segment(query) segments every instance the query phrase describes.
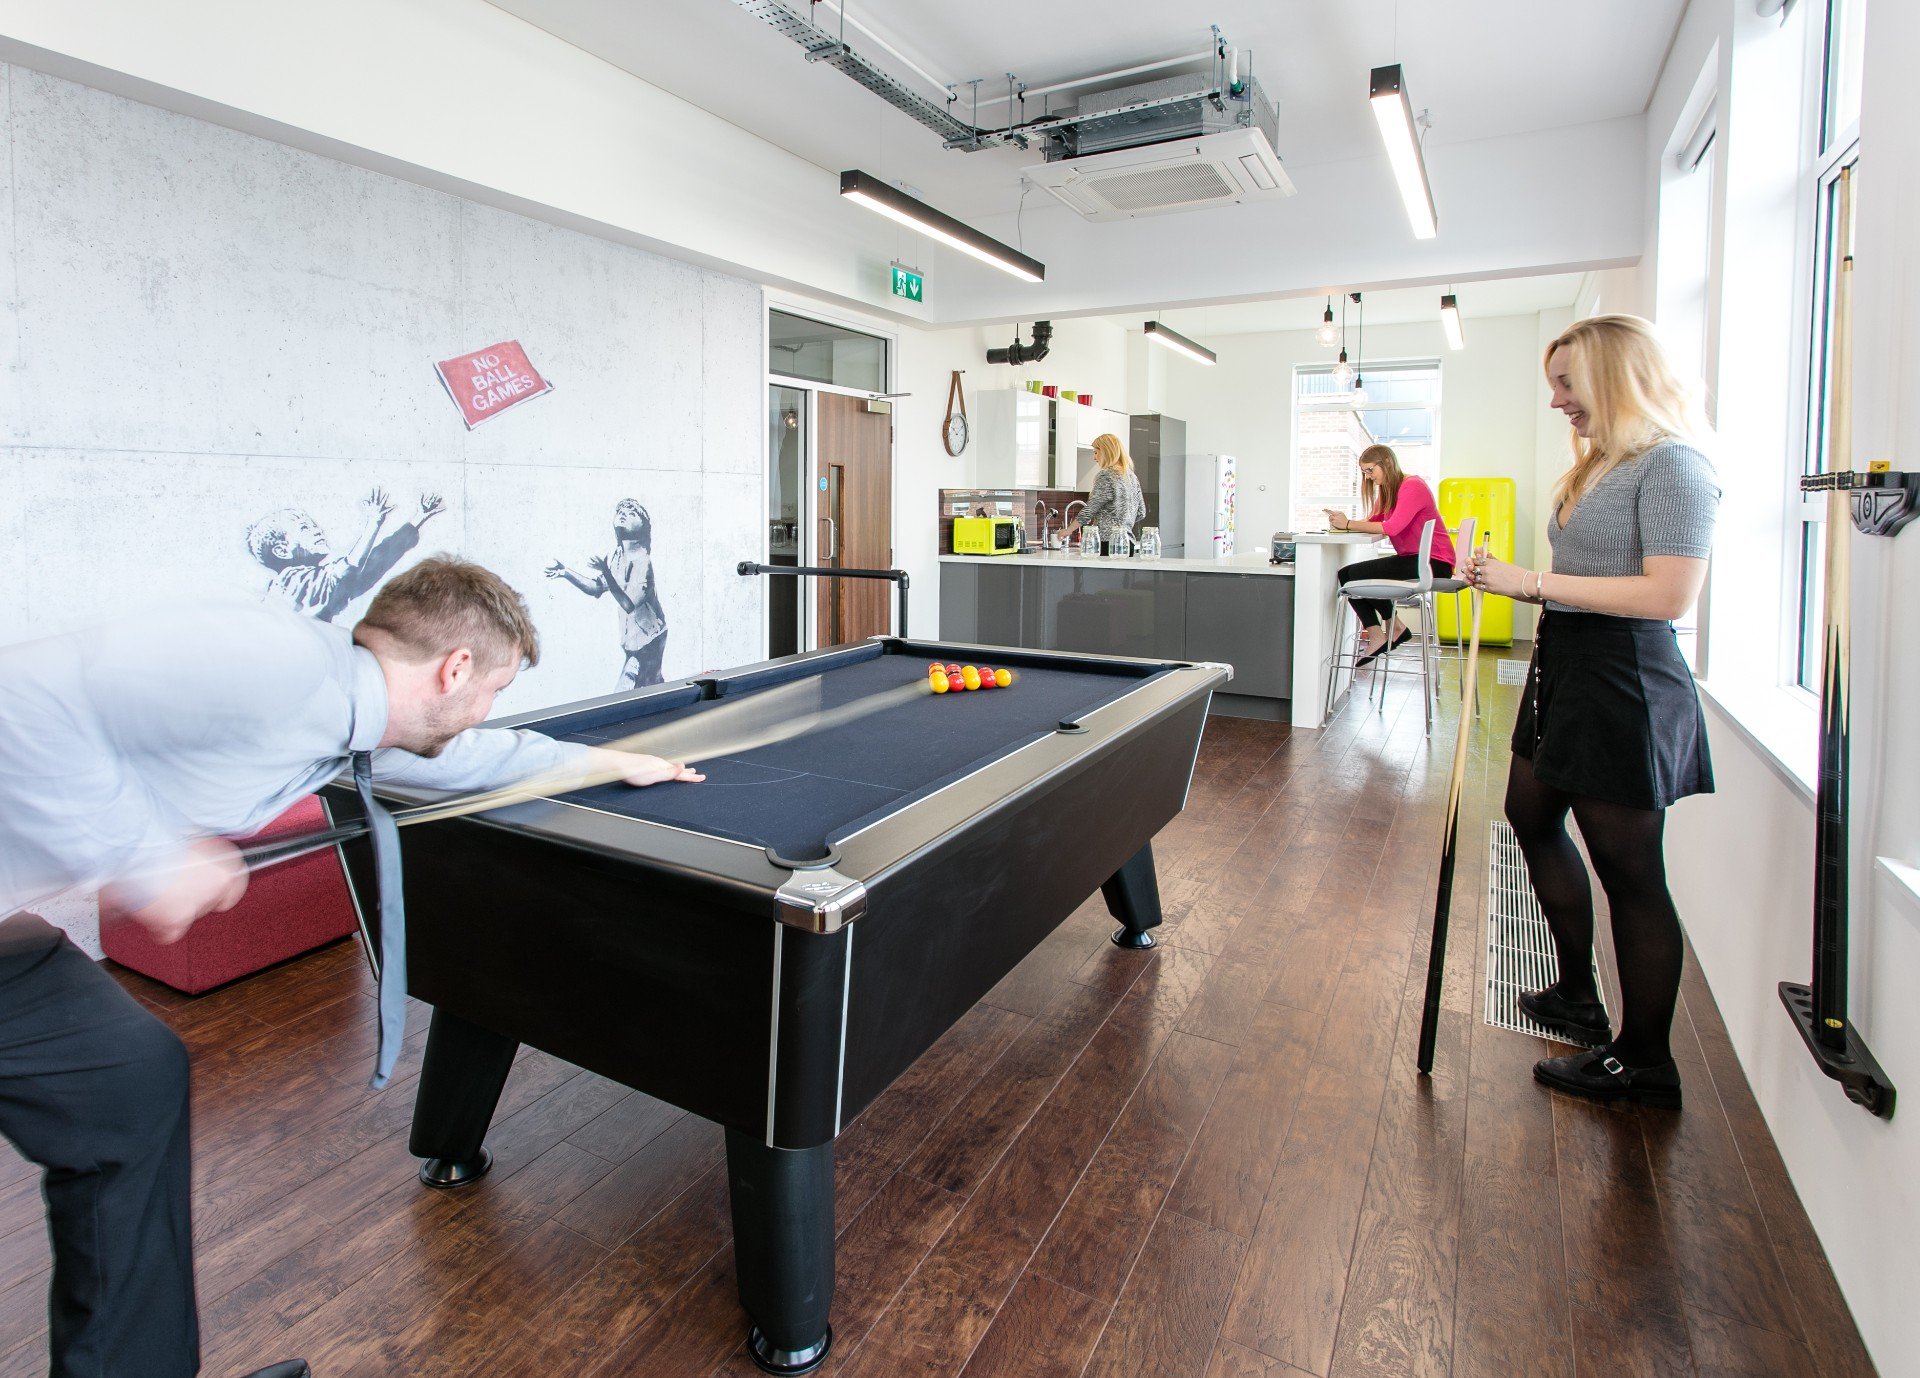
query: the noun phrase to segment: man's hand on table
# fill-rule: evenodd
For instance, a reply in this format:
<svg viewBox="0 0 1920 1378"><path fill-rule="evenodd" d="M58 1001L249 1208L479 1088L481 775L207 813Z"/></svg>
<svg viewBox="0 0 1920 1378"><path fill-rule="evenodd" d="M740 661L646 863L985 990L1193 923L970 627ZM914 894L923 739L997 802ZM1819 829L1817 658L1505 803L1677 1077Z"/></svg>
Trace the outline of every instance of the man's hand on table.
<svg viewBox="0 0 1920 1378"><path fill-rule="evenodd" d="M706 777L692 766L675 763L650 755L598 748L593 748L592 770L596 774L605 774L637 787L672 781L701 782Z"/></svg>

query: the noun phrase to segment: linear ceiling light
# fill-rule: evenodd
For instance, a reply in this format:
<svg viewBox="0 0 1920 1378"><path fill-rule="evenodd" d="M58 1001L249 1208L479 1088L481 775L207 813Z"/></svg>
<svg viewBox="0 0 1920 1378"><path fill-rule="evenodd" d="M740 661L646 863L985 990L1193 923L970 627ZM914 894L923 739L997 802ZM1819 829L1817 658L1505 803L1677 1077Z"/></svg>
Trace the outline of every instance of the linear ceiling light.
<svg viewBox="0 0 1920 1378"><path fill-rule="evenodd" d="M1441 297L1440 314L1449 349L1457 351L1464 348L1464 338L1462 324L1455 296L1451 294L1445 294Z"/></svg>
<svg viewBox="0 0 1920 1378"><path fill-rule="evenodd" d="M1156 321L1147 321L1144 328L1146 337L1176 352L1204 365L1213 366L1218 359L1215 352L1176 332Z"/></svg>
<svg viewBox="0 0 1920 1378"><path fill-rule="evenodd" d="M1437 230L1437 220L1430 185L1400 64L1371 69L1370 102L1416 239L1433 239Z"/></svg>
<svg viewBox="0 0 1920 1378"><path fill-rule="evenodd" d="M937 210L862 171L850 170L842 172L839 194L1023 280L1037 283L1044 279L1045 265Z"/></svg>

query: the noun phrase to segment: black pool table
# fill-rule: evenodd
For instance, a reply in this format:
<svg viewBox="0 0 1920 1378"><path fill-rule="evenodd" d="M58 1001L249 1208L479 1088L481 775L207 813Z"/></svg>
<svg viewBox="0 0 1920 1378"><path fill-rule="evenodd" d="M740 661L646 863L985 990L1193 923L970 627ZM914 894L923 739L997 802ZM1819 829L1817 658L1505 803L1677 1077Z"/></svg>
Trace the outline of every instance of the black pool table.
<svg viewBox="0 0 1920 1378"><path fill-rule="evenodd" d="M743 722L777 740L699 763L708 780L635 789L613 785L404 830L409 990L434 1008L410 1141L430 1185L460 1185L486 1171L485 1133L519 1043L529 1044L725 1126L739 1288L755 1362L771 1373L805 1373L826 1356L833 1277L833 1143L839 1132L1098 886L1121 924L1115 942L1145 948L1160 917L1150 840L1183 807L1211 695L1231 674L1223 667L879 639L502 721L568 739L605 743L651 727L699 732L710 712L714 735L740 737ZM926 686L931 661L1003 665L1016 676L1011 687L934 695ZM371 859L364 841L342 848L357 895L371 896ZM331 787L328 803L340 820L360 813L351 791ZM392 790L398 804L425 797Z"/></svg>

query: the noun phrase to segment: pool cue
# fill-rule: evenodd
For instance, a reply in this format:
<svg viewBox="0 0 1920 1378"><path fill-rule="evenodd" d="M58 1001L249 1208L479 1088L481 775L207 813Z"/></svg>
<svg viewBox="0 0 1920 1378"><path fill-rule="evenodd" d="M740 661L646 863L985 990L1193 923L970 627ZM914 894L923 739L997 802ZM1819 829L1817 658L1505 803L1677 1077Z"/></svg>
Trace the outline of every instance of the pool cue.
<svg viewBox="0 0 1920 1378"><path fill-rule="evenodd" d="M1824 624L1816 816L1815 922L1811 982L1814 1037L1827 1048L1842 1053L1847 1051L1850 758L1851 493L1837 488L1827 493ZM1837 473L1852 470L1851 399L1852 256L1851 234L1852 168L1841 169L1835 230L1842 242L1834 292L1828 470Z"/></svg>
<svg viewBox="0 0 1920 1378"><path fill-rule="evenodd" d="M1450 776L1421 1025L1416 1063L1420 1075L1430 1075L1434 1059L1455 865L1460 805L1463 792L1473 716L1467 705L1476 699L1478 658L1484 594L1477 586L1471 594L1472 616L1469 649L1463 671L1466 678Z"/></svg>
<svg viewBox="0 0 1920 1378"><path fill-rule="evenodd" d="M778 686L731 703L721 702L705 713L598 745L599 749L689 761L725 757L777 744L810 731L829 729L932 693L925 679L857 699L833 709L822 710L755 727L734 725L751 708L756 716L764 712L770 699L799 698L818 691L820 676L813 676L789 686ZM460 817L611 783L623 777L619 770L550 772L516 784L395 811L392 818L401 826ZM316 853L366 835L367 825L361 819L316 832L267 840L240 848L241 860L249 872Z"/></svg>

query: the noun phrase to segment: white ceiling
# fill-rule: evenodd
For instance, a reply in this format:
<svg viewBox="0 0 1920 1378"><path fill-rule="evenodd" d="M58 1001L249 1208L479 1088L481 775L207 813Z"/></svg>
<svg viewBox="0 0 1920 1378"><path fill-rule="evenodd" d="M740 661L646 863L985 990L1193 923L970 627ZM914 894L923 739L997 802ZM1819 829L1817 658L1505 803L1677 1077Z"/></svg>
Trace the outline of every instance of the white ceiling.
<svg viewBox="0 0 1920 1378"><path fill-rule="evenodd" d="M1640 0L1611 4L1548 5L1536 0L1219 0L1209 9L1157 0L977 0L939 6L919 0L849 0L848 44L927 98L945 102L939 84L982 77L980 125L1004 121L1007 73L1033 88L1185 54L1199 58L1210 45L1208 22L1217 22L1279 108L1281 157L1301 168L1359 157L1384 160L1364 97L1369 68L1401 61L1415 106L1432 112L1431 144L1455 143L1636 115L1645 109L1686 0ZM1036 154L1009 148L967 153L945 151L936 135L834 70L806 62L800 46L726 0L491 0L501 8L832 173L854 166L908 186L943 209L963 217L1012 211L1019 201L1019 168L1038 160ZM839 33L838 0L813 6L816 25ZM962 84L956 113L967 119L971 97ZM791 10L807 12L809 0L785 0ZM1041 114L1039 99L1031 99L1025 114Z"/></svg>
<svg viewBox="0 0 1920 1378"><path fill-rule="evenodd" d="M1183 54L1200 71L1216 20L1279 110L1279 151L1303 190L1293 199L1094 226L1021 179L1039 153L1010 148L949 152L936 134L833 69L807 62L800 46L730 0L488 0L492 4L830 174L860 167L1050 262L1049 284L1035 291L898 230L893 251L939 271L944 323L1098 314L1147 301L1167 306L1269 298L1264 305L1191 307L1199 330L1272 329L1260 313L1287 318L1309 308L1283 301L1325 282L1405 284L1548 273L1624 260L1620 224L1639 216L1638 138L1619 127L1644 113L1687 0L1549 6L1537 0L1219 0L1212 11L1164 0L972 0L957 6L914 0L849 0L848 45L924 97L944 103L947 81L963 93L952 111L968 119L967 79L981 77L981 126L1006 120L1006 73L1038 89ZM1418 243L1407 233L1364 91L1370 67L1400 61L1415 107L1432 115L1427 145L1444 222L1441 240ZM1510 310L1567 304L1573 293L1556 284L1549 303L1528 287ZM1052 95L1051 102L1167 74L1172 67ZM814 23L837 34L841 0L811 6ZM1409 294L1408 319L1431 318L1425 290ZM768 204L766 229L777 237L781 207ZM791 11L808 12L809 0L784 0ZM1028 99L1025 118L1041 114L1039 98Z"/></svg>

